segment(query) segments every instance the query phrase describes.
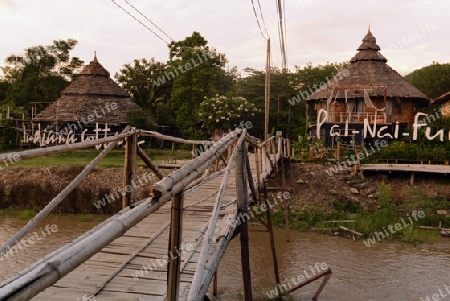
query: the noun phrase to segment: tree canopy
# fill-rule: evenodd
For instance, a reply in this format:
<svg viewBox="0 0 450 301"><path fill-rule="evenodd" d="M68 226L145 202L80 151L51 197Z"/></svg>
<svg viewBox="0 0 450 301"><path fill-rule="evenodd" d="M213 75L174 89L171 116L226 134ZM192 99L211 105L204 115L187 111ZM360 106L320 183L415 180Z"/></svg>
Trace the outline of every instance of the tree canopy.
<svg viewBox="0 0 450 301"><path fill-rule="evenodd" d="M26 49L23 55L10 55L5 60L6 66L0 68L4 75L3 81L9 84L0 103L10 103L19 106L26 106L31 102L51 102L55 100L60 96L61 92L70 82L74 78L76 73L84 63L77 57L70 57L70 51L76 46L77 41L72 38L67 40L55 40L52 45L42 46L33 46ZM5 87L5 83L0 89Z"/></svg>
<svg viewBox="0 0 450 301"><path fill-rule="evenodd" d="M437 62L433 62L432 64L416 70L406 76L409 81L426 95L430 98L435 98L449 91L450 91L450 64L440 64Z"/></svg>

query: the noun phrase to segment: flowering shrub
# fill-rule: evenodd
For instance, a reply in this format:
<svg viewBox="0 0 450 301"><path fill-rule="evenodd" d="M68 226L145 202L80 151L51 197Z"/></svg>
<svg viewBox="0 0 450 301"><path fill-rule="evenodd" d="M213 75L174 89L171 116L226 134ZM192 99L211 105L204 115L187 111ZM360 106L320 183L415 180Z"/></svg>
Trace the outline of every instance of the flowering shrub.
<svg viewBox="0 0 450 301"><path fill-rule="evenodd" d="M216 95L216 97L210 98L205 98L200 105L199 114L200 119L204 120L204 124L203 127L210 130L217 129L233 129L238 126L240 121L248 120L255 116L256 113L261 111L252 103L241 97L229 97Z"/></svg>

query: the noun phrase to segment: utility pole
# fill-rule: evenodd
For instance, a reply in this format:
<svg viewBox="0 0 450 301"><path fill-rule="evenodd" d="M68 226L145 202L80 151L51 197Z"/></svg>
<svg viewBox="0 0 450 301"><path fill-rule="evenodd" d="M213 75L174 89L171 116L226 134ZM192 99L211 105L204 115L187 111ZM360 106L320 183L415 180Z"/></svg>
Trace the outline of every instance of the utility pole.
<svg viewBox="0 0 450 301"><path fill-rule="evenodd" d="M269 117L270 97L270 39L271 38L267 39L267 49L266 66L265 87L265 123L264 136L264 140L267 140L269 137ZM266 148L267 146L269 144L266 144Z"/></svg>

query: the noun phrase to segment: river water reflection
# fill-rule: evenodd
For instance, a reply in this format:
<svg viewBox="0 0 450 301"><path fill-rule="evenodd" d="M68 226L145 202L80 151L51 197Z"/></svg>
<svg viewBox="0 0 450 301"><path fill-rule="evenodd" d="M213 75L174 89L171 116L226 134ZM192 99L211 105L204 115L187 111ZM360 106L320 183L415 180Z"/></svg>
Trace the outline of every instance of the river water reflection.
<svg viewBox="0 0 450 301"><path fill-rule="evenodd" d="M367 300L412 300L423 301L428 296L438 293L440 288L445 293L445 285L450 286L450 239L445 238L433 245L424 244L417 246L400 242L389 241L366 247L362 241L355 241L343 238L318 234L291 231L291 242L285 242L285 232L281 229L275 229L277 251L281 281L286 284L293 277L297 277L302 274L317 262L326 264L333 270L333 275L320 296L320 300L356 301ZM96 216L92 222L79 222L76 217L67 215L45 219L37 228L55 224L59 227L57 232L10 257L0 261L0 281L7 279L25 268L43 256L74 239L98 224ZM258 232L250 232L251 264L253 287L256 296L254 300L262 300L266 293L275 288L274 283L273 268L268 233ZM232 241L220 266L218 276L219 292L223 293L221 300L244 300L239 296L242 290L239 237ZM4 242L25 225L27 221L10 217L0 216L0 244ZM311 300L321 281L320 280L293 293L294 300ZM261 229L252 225L251 229Z"/></svg>
<svg viewBox="0 0 450 301"><path fill-rule="evenodd" d="M285 242L285 230L275 229L275 234L281 282L286 283L292 278L304 274L304 270L310 271L310 266L314 266L315 262L325 262L333 272L332 276L320 296L319 300L340 300L345 301L360 300L421 300L438 293L440 288L445 293L445 285L450 286L450 239L446 238L435 244L414 246L406 243L389 241L366 247L363 242L313 233L295 232L290 233L291 242ZM256 232L250 232L250 238L251 266L254 291L259 292L259 301L269 291L275 288L274 282L272 258L270 250L268 233ZM229 287L230 294L236 295L236 288L242 292L242 285L240 263L240 247L238 238L233 240L220 267L218 277L219 288ZM320 280L297 290L293 295L295 300L310 300L321 283Z"/></svg>

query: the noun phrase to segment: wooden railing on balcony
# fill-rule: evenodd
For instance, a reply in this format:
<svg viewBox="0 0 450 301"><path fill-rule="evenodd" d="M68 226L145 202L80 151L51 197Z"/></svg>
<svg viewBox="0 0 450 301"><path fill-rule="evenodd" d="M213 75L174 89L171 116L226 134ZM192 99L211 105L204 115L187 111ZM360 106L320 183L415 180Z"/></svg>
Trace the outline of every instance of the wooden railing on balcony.
<svg viewBox="0 0 450 301"><path fill-rule="evenodd" d="M386 123L388 119L385 112L375 114L374 112L353 112L349 113L345 112L328 112L328 116L327 123L344 123L348 121L350 123L363 123L364 119L368 119L368 123L374 123L376 119L377 123Z"/></svg>

